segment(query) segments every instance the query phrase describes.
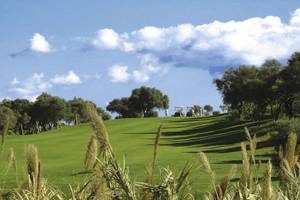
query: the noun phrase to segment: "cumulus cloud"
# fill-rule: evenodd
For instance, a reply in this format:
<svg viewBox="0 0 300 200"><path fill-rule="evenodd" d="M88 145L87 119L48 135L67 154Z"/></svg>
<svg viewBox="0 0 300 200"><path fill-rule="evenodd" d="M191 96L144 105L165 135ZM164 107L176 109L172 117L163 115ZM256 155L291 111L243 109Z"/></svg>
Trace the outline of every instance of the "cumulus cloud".
<svg viewBox="0 0 300 200"><path fill-rule="evenodd" d="M132 70L130 71L128 66L122 65L115 65L111 66L108 72L109 77L110 77L112 82L127 82L132 81L140 83L142 83L146 82L150 80L152 75L160 72L164 73L161 67L158 67L158 60L150 54L145 54L147 55L144 55L140 58L141 62L140 61L141 66L137 69Z"/></svg>
<svg viewBox="0 0 300 200"><path fill-rule="evenodd" d="M52 86L49 82L44 79L44 74L42 73L34 73L33 75L26 79L22 82L19 82L13 85L13 86L9 91L14 93L16 97L25 98L34 101L37 96L43 92L47 92Z"/></svg>
<svg viewBox="0 0 300 200"><path fill-rule="evenodd" d="M131 76L129 72L128 71L128 66L123 65L119 65L118 64L111 66L109 69L108 74L111 79L112 82L128 82L130 80L130 76Z"/></svg>
<svg viewBox="0 0 300 200"><path fill-rule="evenodd" d="M300 51L300 9L297 9L291 16L290 20L286 23L282 22L280 18L275 16L268 16L263 18L257 17L251 18L241 21L231 21L225 22L215 21L211 23L199 25L184 24L168 27L157 27L149 26L127 33L118 33L111 29L103 29L99 30L93 40L92 44L94 48L109 49L113 49L128 53L134 53L141 58L146 55L150 55L158 61L160 66L164 64L179 67L197 67L214 71L222 69L226 66L242 64L258 65L262 63L267 59L274 58L281 60L285 60L295 51ZM143 73L143 68L132 74L138 80L145 81L149 79L147 73Z"/></svg>
<svg viewBox="0 0 300 200"><path fill-rule="evenodd" d="M81 80L79 76L72 71L69 71L68 74L65 74L55 75L54 78L51 79L51 82L54 84L62 85L79 84L81 83Z"/></svg>
<svg viewBox="0 0 300 200"><path fill-rule="evenodd" d="M13 58L24 56L28 55L33 52L43 53L47 53L54 52L55 50L55 49L47 40L43 35L39 33L35 33L30 40L30 46L22 50L15 52L14 52L9 55Z"/></svg>
<svg viewBox="0 0 300 200"><path fill-rule="evenodd" d="M20 98L24 98L33 101L37 100L36 99L41 93L46 92L58 85L66 85L77 84L81 83L81 78L72 71L70 71L66 74L56 75L52 78L49 79L45 78L45 77L44 73L35 73L29 77L24 79L25 80L19 80L15 77L11 82L11 87L9 90L13 97Z"/></svg>
<svg viewBox="0 0 300 200"><path fill-rule="evenodd" d="M33 51L45 53L48 53L54 50L44 36L39 33L35 33L31 39L31 44L30 49Z"/></svg>
<svg viewBox="0 0 300 200"><path fill-rule="evenodd" d="M15 85L19 84L19 82L17 78L15 76L11 82L11 85Z"/></svg>

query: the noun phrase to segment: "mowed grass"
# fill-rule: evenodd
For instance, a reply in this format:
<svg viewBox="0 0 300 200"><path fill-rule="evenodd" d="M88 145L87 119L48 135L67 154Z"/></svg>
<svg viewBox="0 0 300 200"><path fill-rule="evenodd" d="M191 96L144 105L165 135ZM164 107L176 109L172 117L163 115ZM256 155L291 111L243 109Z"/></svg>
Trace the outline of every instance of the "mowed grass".
<svg viewBox="0 0 300 200"><path fill-rule="evenodd" d="M178 172L187 163L193 164L193 172L191 178L194 192L202 193L208 190L210 181L207 175L201 170L198 157L197 152L202 151L206 153L218 178L227 173L233 164L241 165L240 142L247 140L243 130L245 126L258 133L260 142L258 145L257 158L264 162L268 160L268 155L273 152L273 147L264 142L266 138L262 131L266 125L266 121L260 122L236 122L228 120L223 114L219 116L198 118L161 118L127 119L113 120L105 122L109 132L110 139L113 149L119 160L122 163L124 158L132 176L137 181L143 181L145 174L145 168L152 158L155 135L160 124L163 124L163 133L160 143L158 157L158 170L168 166ZM7 152L8 148L13 147L15 151L17 160L17 178L12 169L5 175L0 177L0 188L5 190L13 188L22 183L25 179L25 163L24 150L27 144L35 144L38 148L41 162L42 174L50 184L63 190L68 192L68 184L82 183L85 179L83 163L86 151L86 147L89 139L92 133L92 130L89 124L83 124L76 127L66 127L36 135L20 136L9 136L5 145L5 150L0 158L0 174L6 171L7 165Z"/></svg>

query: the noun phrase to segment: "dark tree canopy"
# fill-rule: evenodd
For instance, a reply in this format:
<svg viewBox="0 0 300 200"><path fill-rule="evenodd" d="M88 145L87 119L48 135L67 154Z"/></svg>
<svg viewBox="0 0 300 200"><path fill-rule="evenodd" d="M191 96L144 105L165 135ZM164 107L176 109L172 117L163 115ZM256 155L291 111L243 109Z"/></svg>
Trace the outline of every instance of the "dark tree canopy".
<svg viewBox="0 0 300 200"><path fill-rule="evenodd" d="M20 99L10 100L4 99L0 104L0 126L4 124L4 121L8 115L11 122L10 129L15 133L22 134L29 134L38 132L42 130L46 130L59 127L65 124L69 125L76 124L89 121L89 116L86 105L88 103L90 103L97 107L93 102L87 101L81 98L76 98L76 97L71 100L67 101L64 99L54 96L52 96L46 93L42 93L35 102L31 102L25 99ZM104 120L112 119L108 112L104 111L102 108L98 107L98 112Z"/></svg>
<svg viewBox="0 0 300 200"><path fill-rule="evenodd" d="M3 105L1 105L0 108L0 131L2 131L2 130L7 123L9 123L9 128L12 129L16 124L16 117L14 113L10 108Z"/></svg>
<svg viewBox="0 0 300 200"><path fill-rule="evenodd" d="M67 111L67 105L65 100L58 97L49 95L49 94L44 93L39 96L34 104L32 109L31 111L31 115L34 121L38 122L43 128L45 131L47 128L47 126L56 126L58 122L64 118Z"/></svg>
<svg viewBox="0 0 300 200"><path fill-rule="evenodd" d="M261 119L268 113L275 118L277 118L281 115L286 115L290 117L295 116L295 108L300 96L300 53L294 53L289 60L288 66L284 67L276 60L267 60L264 64L259 67L253 66L241 66L235 69L233 68L228 69L224 74L222 78L217 79L214 81L218 90L222 93L224 104L229 105L231 111L237 114L241 118Z"/></svg>
<svg viewBox="0 0 300 200"><path fill-rule="evenodd" d="M117 113L122 117L136 117L153 116L157 115L152 111L155 109L167 109L169 106L169 100L168 96L163 94L159 89L153 88L143 86L141 87L133 90L131 94L131 96L112 100L107 107L108 111Z"/></svg>

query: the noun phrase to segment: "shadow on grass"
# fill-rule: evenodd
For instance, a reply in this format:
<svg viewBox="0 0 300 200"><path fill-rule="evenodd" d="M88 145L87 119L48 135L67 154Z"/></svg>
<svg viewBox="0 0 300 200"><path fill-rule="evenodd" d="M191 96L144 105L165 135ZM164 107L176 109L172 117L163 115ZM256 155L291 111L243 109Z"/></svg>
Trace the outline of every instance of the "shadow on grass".
<svg viewBox="0 0 300 200"><path fill-rule="evenodd" d="M211 147L212 149L204 151L206 153L224 153L240 151L240 146L234 147L224 148L220 149L220 147L236 144L246 140L246 136L244 132L244 127L248 127L251 133L254 134L255 133L258 137L263 136L267 132L262 130L269 128L270 124L270 120L258 121L254 122L250 121L232 121L223 116L218 116L214 117L204 118L199 118L187 119L173 121L169 121L166 128L163 132L164 139L167 143L163 145L172 146L176 146ZM174 129L169 129L169 124L172 128L175 122L179 127L182 122L187 128L191 122L192 123L192 127L184 130L174 131ZM269 142L261 142L257 146L258 148L262 148L273 145ZM195 127L195 122L199 124ZM191 151L190 153L196 153Z"/></svg>

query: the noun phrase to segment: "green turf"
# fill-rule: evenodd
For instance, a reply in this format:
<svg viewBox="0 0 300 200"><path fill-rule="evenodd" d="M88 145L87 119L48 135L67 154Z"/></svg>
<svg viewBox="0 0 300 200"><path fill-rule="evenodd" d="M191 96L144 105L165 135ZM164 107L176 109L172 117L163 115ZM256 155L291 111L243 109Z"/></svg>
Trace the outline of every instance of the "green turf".
<svg viewBox="0 0 300 200"><path fill-rule="evenodd" d="M241 141L245 140L245 135L243 131L243 126L254 127L256 131L263 129L264 122L234 122L226 119L222 114L221 116L198 118L160 118L111 120L106 122L111 142L116 155L121 162L125 156L126 163L130 168L131 175L138 181L143 180L146 165L151 159L155 134L160 123L163 123L163 135L159 146L158 165L161 167L169 167L176 170L180 169L188 162L194 165L193 173L191 179L194 191L205 192L208 188L209 184L209 180L206 174L200 169L197 152L202 151L206 152L209 159L218 177L220 177L228 172L232 164L240 164L241 155L239 149ZM0 187L5 189L12 188L21 183L24 178L25 171L24 162L24 149L27 144L36 144L38 148L42 167L42 174L51 184L61 188L66 192L68 184L72 184L84 180L84 175L79 175L83 170L83 162L87 143L92 132L91 127L87 124L83 124L76 127L66 127L59 129L36 135L22 136L9 136L3 153L0 159L0 170L5 171L6 167L7 148L13 147L16 154L18 165L18 175L17 180L12 170L0 178ZM262 141L258 146L257 159L268 160L266 156L272 151L272 147L266 147ZM265 137L261 135L260 140Z"/></svg>

